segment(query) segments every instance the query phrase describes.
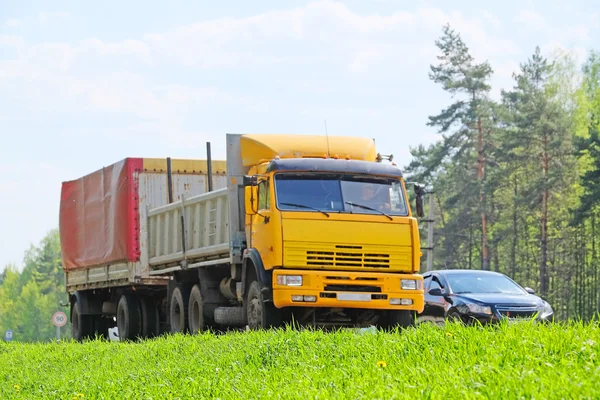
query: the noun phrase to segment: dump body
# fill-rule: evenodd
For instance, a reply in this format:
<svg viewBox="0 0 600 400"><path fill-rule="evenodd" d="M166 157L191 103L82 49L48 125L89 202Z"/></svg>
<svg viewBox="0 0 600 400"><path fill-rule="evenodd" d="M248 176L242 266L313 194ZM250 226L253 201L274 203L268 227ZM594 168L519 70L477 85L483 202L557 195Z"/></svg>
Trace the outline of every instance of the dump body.
<svg viewBox="0 0 600 400"><path fill-rule="evenodd" d="M164 284L164 280L152 277L149 263L148 222L154 223L158 220L148 215L148 211L169 204L169 184L167 159L127 158L76 180L64 182L62 187L59 223L63 262L69 289L113 286L129 282ZM174 202L208 192L207 163L202 160L171 160L171 196ZM226 188L225 161L212 161L212 175L213 189ZM161 239L158 250L167 249L180 236L170 237L168 224L161 233L167 235ZM171 235L178 235L179 228L172 230ZM152 249L156 257L156 240Z"/></svg>

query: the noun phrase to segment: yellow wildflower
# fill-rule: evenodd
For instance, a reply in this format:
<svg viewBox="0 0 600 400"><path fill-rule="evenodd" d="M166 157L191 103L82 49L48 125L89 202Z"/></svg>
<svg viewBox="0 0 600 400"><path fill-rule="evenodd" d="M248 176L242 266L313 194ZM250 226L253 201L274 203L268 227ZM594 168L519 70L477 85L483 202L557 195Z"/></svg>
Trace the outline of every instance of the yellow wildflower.
<svg viewBox="0 0 600 400"><path fill-rule="evenodd" d="M446 332L446 336L450 337L453 336L450 332Z"/></svg>
<svg viewBox="0 0 600 400"><path fill-rule="evenodd" d="M377 366L381 368L385 368L387 365L385 361L378 361L377 364Z"/></svg>

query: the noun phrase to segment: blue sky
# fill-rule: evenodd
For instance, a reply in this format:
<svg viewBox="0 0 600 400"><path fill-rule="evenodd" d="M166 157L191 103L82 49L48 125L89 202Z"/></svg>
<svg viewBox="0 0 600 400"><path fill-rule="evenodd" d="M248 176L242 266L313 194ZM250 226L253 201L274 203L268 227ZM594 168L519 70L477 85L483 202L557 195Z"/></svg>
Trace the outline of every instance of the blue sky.
<svg viewBox="0 0 600 400"><path fill-rule="evenodd" d="M183 1L127 1L82 2L58 1L3 2L0 8L0 219L0 269L10 262L20 265L28 245L38 243L47 231L58 226L60 184L129 156L204 158L206 141L210 139L216 159L224 156L224 133L324 133L325 118L330 135L373 136L383 154L393 153L402 166L409 162L409 147L437 140L435 131L425 126L428 117L447 105L450 98L428 79L428 66L436 61L435 43L445 23L450 23L462 36L478 61L488 60L494 69L493 96L512 85L511 74L539 45L547 55L557 51L569 51L581 61L593 46L600 51L600 9L591 1L434 1L412 2L397 0L361 1L289 1L233 2Z"/></svg>

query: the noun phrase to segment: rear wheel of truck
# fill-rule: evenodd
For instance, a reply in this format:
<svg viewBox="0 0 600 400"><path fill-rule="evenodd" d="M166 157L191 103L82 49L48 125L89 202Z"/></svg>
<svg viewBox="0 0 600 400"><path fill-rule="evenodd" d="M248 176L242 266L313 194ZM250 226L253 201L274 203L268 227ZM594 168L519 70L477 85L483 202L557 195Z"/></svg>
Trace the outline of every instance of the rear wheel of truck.
<svg viewBox="0 0 600 400"><path fill-rule="evenodd" d="M203 299L199 284L193 285L190 295L188 305L188 319L189 329L191 334L195 334L201 332L205 329L204 314L204 306Z"/></svg>
<svg viewBox="0 0 600 400"><path fill-rule="evenodd" d="M393 329L397 327L402 329L410 327L415 325L413 311L407 310L392 310L394 311L389 311L388 318L389 329Z"/></svg>
<svg viewBox="0 0 600 400"><path fill-rule="evenodd" d="M93 332L94 328L93 320L90 315L82 315L79 304L76 300L72 306L71 314L72 330L72 336L75 340L80 341L91 336Z"/></svg>
<svg viewBox="0 0 600 400"><path fill-rule="evenodd" d="M282 317L281 310L276 308L272 303L264 301L260 291L260 283L254 280L250 285L248 290L246 306L247 322L250 329L263 329L279 327L282 322Z"/></svg>
<svg viewBox="0 0 600 400"><path fill-rule="evenodd" d="M190 294L189 289L181 286L177 286L172 293L169 311L171 333L184 333L188 331L188 306Z"/></svg>
<svg viewBox="0 0 600 400"><path fill-rule="evenodd" d="M134 295L128 294L123 294L120 299L117 308L117 327L120 340L133 340L141 335L141 308L138 300Z"/></svg>
<svg viewBox="0 0 600 400"><path fill-rule="evenodd" d="M153 299L149 297L144 297L140 299L141 319L141 333L144 338L152 338L158 335L160 326L159 323L159 311L157 306Z"/></svg>

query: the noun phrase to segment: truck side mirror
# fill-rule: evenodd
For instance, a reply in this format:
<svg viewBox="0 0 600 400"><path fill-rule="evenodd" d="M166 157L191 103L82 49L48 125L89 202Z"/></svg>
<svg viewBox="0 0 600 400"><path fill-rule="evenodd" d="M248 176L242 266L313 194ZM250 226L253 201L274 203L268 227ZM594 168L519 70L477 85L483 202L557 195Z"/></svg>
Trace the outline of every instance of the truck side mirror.
<svg viewBox="0 0 600 400"><path fill-rule="evenodd" d="M243 179L243 183L244 187L253 186L257 186L258 184L258 177L255 175L249 176L245 175Z"/></svg>
<svg viewBox="0 0 600 400"><path fill-rule="evenodd" d="M416 213L418 217L423 217L424 215L423 202L423 197L425 193L424 189L419 185L415 183L414 187L414 191L416 195Z"/></svg>
<svg viewBox="0 0 600 400"><path fill-rule="evenodd" d="M250 215L254 215L258 213L257 206L257 186L245 186L245 210L246 214Z"/></svg>

